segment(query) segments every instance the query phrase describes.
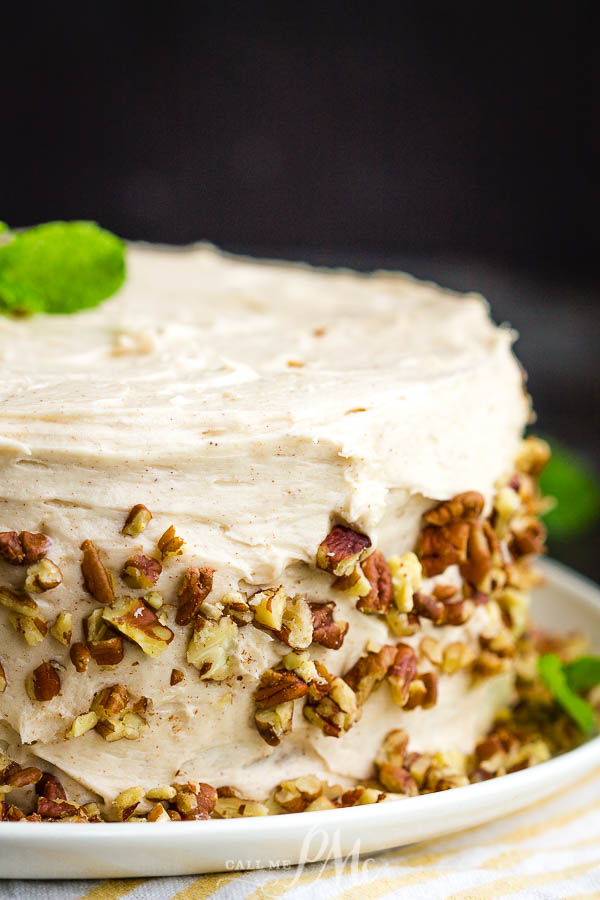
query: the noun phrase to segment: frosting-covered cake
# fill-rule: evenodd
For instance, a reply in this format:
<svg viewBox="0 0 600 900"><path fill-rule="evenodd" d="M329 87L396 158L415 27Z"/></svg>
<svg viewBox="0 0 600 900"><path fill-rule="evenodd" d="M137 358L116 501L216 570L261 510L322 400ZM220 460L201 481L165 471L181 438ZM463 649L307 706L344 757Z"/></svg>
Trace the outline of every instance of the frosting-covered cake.
<svg viewBox="0 0 600 900"><path fill-rule="evenodd" d="M150 815L150 820L331 807L439 787L468 782L464 763L513 694L515 642L525 628L530 555L542 549L534 476L544 462L545 447L534 440L521 442L530 407L508 329L494 326L480 295L461 296L397 273L362 274L232 258L205 246L176 250L133 245L128 251L129 278L122 291L98 308L67 315L0 320L0 468L0 749L0 792L36 782L48 818Z"/></svg>

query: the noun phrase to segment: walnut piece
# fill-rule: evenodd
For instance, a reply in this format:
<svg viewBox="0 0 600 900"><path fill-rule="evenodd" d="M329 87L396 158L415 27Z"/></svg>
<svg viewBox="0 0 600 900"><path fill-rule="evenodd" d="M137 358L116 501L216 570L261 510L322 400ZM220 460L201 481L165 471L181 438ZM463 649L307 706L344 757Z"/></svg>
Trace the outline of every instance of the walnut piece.
<svg viewBox="0 0 600 900"><path fill-rule="evenodd" d="M121 575L122 578L129 587L147 589L156 585L162 571L162 565L156 559L140 554L130 558L125 563Z"/></svg>
<svg viewBox="0 0 600 900"><path fill-rule="evenodd" d="M178 591L179 603L176 615L176 624L181 625L190 624L197 616L203 603L213 588L213 577L215 569L207 566L199 567L190 566L185 573Z"/></svg>
<svg viewBox="0 0 600 900"><path fill-rule="evenodd" d="M194 629L188 646L186 655L187 661L198 669L201 679L218 681L226 679L232 675L238 638L238 626L226 615L217 622L198 616L194 621Z"/></svg>
<svg viewBox="0 0 600 900"><path fill-rule="evenodd" d="M160 623L154 611L144 604L140 598L120 597L107 609L103 610L103 618L112 626L138 645L146 655L156 658L162 654L172 640L174 635L170 628Z"/></svg>
<svg viewBox="0 0 600 900"><path fill-rule="evenodd" d="M364 613L385 614L389 609L393 598L392 577L388 564L383 554L378 550L374 550L363 562L361 568L370 585L370 593L360 598L357 603L357 608Z"/></svg>
<svg viewBox="0 0 600 900"><path fill-rule="evenodd" d="M121 533L128 536L135 537L142 533L152 519L152 515L148 508L142 504L137 504L130 510Z"/></svg>
<svg viewBox="0 0 600 900"><path fill-rule="evenodd" d="M365 558L371 547L371 541L369 537L352 529L348 526L336 525L321 543L317 551L316 563L318 567L337 576L347 576L355 569L359 562Z"/></svg>
<svg viewBox="0 0 600 900"><path fill-rule="evenodd" d="M85 540L81 546L83 553L81 564L81 569L86 590L100 603L107 605L111 604L115 599L112 579L101 561L98 550L91 540Z"/></svg>

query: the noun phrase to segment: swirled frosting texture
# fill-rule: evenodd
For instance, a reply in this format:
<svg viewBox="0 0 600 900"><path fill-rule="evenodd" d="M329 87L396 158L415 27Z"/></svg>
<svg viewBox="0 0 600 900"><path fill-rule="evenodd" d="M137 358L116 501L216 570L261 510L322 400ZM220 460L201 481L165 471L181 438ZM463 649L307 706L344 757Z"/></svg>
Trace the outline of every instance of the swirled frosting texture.
<svg viewBox="0 0 600 900"><path fill-rule="evenodd" d="M165 570L159 586L169 601L185 566L200 562L216 567L215 594L228 588L307 583L317 597L337 599L324 573L312 573L316 548L336 516L363 529L385 553L412 550L423 509L464 490L477 490L490 499L495 479L510 469L529 410L520 369L511 351L512 333L491 323L485 302L477 295L461 296L397 273L360 274L231 258L205 245L179 250L133 246L128 251L129 276L124 290L97 309L72 315L15 320L0 317L0 467L1 473L0 530L44 531L53 541L51 556L63 569L64 583L39 601L49 621L62 609L73 611L78 640L81 620L96 604L82 591L79 544L94 539L115 573L133 549L119 533L129 508L142 502L153 511L153 524L134 546L148 553L170 523L186 539L186 555ZM61 696L48 704L32 704L22 687L25 675L49 654L48 639L36 648L26 647L0 610L0 648L10 687L0 698L0 713L16 742L34 742L33 751L105 797L138 781L164 782L180 767L197 778L231 780L241 771L260 789L319 764L339 775L366 777L368 766L356 764L357 747L366 760L368 736L310 740L303 723L283 759L308 759L303 766L278 762L277 775L262 759L271 753L250 722L252 687L262 670L280 657L276 641L261 632L246 633L239 661L240 687L200 683L190 675L179 691L167 685L171 668L184 660L184 643L176 639L162 658L152 661L131 645L118 675L92 666L84 676L67 670ZM96 689L127 678L133 690L150 696L160 721L147 740L107 745L94 733L67 745L62 738L66 723L87 708ZM325 654L329 670L340 673L359 655L368 637L386 640L386 626L349 608L340 612L352 624L343 650ZM438 719L450 743L468 746L481 730L480 716L461 729L441 707L404 715L390 704L384 715L422 723L422 744ZM19 585L19 572L2 563L1 583ZM470 689L457 678L452 689L466 701ZM52 656L61 661L64 647L52 642ZM378 729L377 739L398 721Z"/></svg>

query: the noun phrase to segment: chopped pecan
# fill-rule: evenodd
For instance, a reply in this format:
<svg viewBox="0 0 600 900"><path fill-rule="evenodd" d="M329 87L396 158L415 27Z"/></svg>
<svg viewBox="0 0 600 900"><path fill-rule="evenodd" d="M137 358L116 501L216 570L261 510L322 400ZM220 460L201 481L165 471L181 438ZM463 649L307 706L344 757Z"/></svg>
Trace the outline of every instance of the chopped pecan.
<svg viewBox="0 0 600 900"><path fill-rule="evenodd" d="M420 587L422 579L422 566L415 553L407 552L400 557L394 556L389 558L388 563L392 579L394 603L399 612L408 613L413 610L413 595Z"/></svg>
<svg viewBox="0 0 600 900"><path fill-rule="evenodd" d="M170 685L174 686L180 683L184 680L184 674L180 669L173 668L171 672L170 679Z"/></svg>
<svg viewBox="0 0 600 900"><path fill-rule="evenodd" d="M34 593L46 592L55 588L61 584L63 579L62 573L58 566L49 559L45 558L29 566L27 572L25 583L25 590Z"/></svg>
<svg viewBox="0 0 600 900"><path fill-rule="evenodd" d="M36 784L42 778L42 773L38 768L32 767L24 768L0 752L0 796L9 793L13 790L32 784Z"/></svg>
<svg viewBox="0 0 600 900"><path fill-rule="evenodd" d="M521 446L516 461L516 467L518 471L536 477L542 472L549 460L551 455L550 446L543 440L535 436L529 436L521 442Z"/></svg>
<svg viewBox="0 0 600 900"><path fill-rule="evenodd" d="M90 712L96 713L98 720L95 729L106 741L111 742L122 739L135 740L139 738L147 728L147 723L143 717L128 707L129 698L127 690L123 684L116 684L97 693L94 698Z"/></svg>
<svg viewBox="0 0 600 900"><path fill-rule="evenodd" d="M174 803L183 820L207 820L214 809L217 801L217 791L210 785L205 783L189 784L185 785L174 785L177 791Z"/></svg>
<svg viewBox="0 0 600 900"><path fill-rule="evenodd" d="M67 796L60 781L55 775L45 772L36 784L35 789L36 794L50 800L66 800Z"/></svg>
<svg viewBox="0 0 600 900"><path fill-rule="evenodd" d="M141 504L137 504L130 510L121 533L128 536L135 537L144 531L147 526L152 519L152 515L145 505Z"/></svg>
<svg viewBox="0 0 600 900"><path fill-rule="evenodd" d="M128 559L125 563L122 572L122 578L129 587L147 589L153 587L157 582L162 571L162 565L156 559L140 554Z"/></svg>
<svg viewBox="0 0 600 900"><path fill-rule="evenodd" d="M5 692L7 685L7 681L5 671L1 661L0 662L0 693Z"/></svg>
<svg viewBox="0 0 600 900"><path fill-rule="evenodd" d="M291 732L292 728L293 709L294 705L293 700L289 700L270 708L257 710L254 717L257 730L265 742L271 746L278 746L285 735Z"/></svg>
<svg viewBox="0 0 600 900"><path fill-rule="evenodd" d="M401 612L393 607L386 615L386 621L389 628L393 634L399 637L411 636L419 630L420 624L418 616L412 612L408 613Z"/></svg>
<svg viewBox="0 0 600 900"><path fill-rule="evenodd" d="M541 554L545 552L545 545L546 531L542 522L538 519L529 517L522 520L516 521L512 525L508 543L508 547L512 557L516 559L533 554Z"/></svg>
<svg viewBox="0 0 600 900"><path fill-rule="evenodd" d="M47 535L23 531L19 533L12 531L0 533L0 556L13 565L29 565L36 562L44 557L50 548L51 542Z"/></svg>
<svg viewBox="0 0 600 900"><path fill-rule="evenodd" d="M454 642L447 645L444 649L441 664L442 671L447 674L451 674L461 669L472 665L475 660L475 653L469 646L462 642Z"/></svg>
<svg viewBox="0 0 600 900"><path fill-rule="evenodd" d="M155 590L151 590L145 595L144 600L146 604L156 611L162 608L164 601L163 594L159 591Z"/></svg>
<svg viewBox="0 0 600 900"><path fill-rule="evenodd" d="M29 646L35 646L45 638L48 632L48 627L45 621L40 618L34 617L27 615L21 615L14 613L9 613L9 621L13 628L19 633L23 635L24 639Z"/></svg>
<svg viewBox="0 0 600 900"><path fill-rule="evenodd" d="M224 680L232 675L238 638L238 628L230 618L225 616L218 621L205 619L201 616L197 616L194 621L194 628L186 653L187 662L194 666L198 669L201 679L212 680Z"/></svg>
<svg viewBox="0 0 600 900"><path fill-rule="evenodd" d="M293 649L303 650L309 647L313 640L313 616L308 602L302 596L298 595L292 598L287 598L283 613L282 625L279 631L273 632L279 639Z"/></svg>
<svg viewBox="0 0 600 900"><path fill-rule="evenodd" d="M316 700L325 695L329 689L331 683L332 677L321 663L311 660L306 652L298 653L293 652L286 655L281 661L283 666L288 672L292 672L308 685L308 693L311 698Z"/></svg>
<svg viewBox="0 0 600 900"><path fill-rule="evenodd" d="M57 665L51 661L47 661L40 664L31 674L26 680L27 690L31 699L37 701L46 702L52 699L60 693L61 683Z"/></svg>
<svg viewBox="0 0 600 900"><path fill-rule="evenodd" d="M277 632L282 628L284 612L288 601L288 598L283 586L258 592L248 599L249 605L253 609L255 622Z"/></svg>
<svg viewBox="0 0 600 900"><path fill-rule="evenodd" d="M313 642L320 644L330 649L338 649L342 646L344 638L349 628L349 623L345 622L338 622L334 620L333 614L336 604L332 601L325 603L320 603L310 602L309 605L312 615L313 629Z"/></svg>
<svg viewBox="0 0 600 900"><path fill-rule="evenodd" d="M420 616L431 620L434 624L439 625L444 624L446 605L434 596L417 592L414 596L414 613Z"/></svg>
<svg viewBox="0 0 600 900"><path fill-rule="evenodd" d="M316 776L310 775L306 775L294 779L281 782L275 790L274 795L275 800L289 813L302 812L315 800L323 793L323 786L320 780Z"/></svg>
<svg viewBox="0 0 600 900"><path fill-rule="evenodd" d="M318 726L325 735L336 737L349 730L360 718L361 710L358 705L356 695L352 689L342 678L332 677L327 694L316 701L309 696L303 710L305 717L312 723Z"/></svg>
<svg viewBox="0 0 600 900"><path fill-rule="evenodd" d="M424 521L435 526L444 526L452 522L462 520L466 521L478 519L483 511L484 499L478 491L468 491L459 494L449 500L441 502L423 516Z"/></svg>
<svg viewBox="0 0 600 900"><path fill-rule="evenodd" d="M269 815L269 810L267 806L254 800L234 796L226 797L219 795L212 815L217 818L224 818L251 817Z"/></svg>
<svg viewBox="0 0 600 900"><path fill-rule="evenodd" d="M160 803L156 803L147 815L145 821L150 822L171 821L167 811L164 806Z"/></svg>
<svg viewBox="0 0 600 900"><path fill-rule="evenodd" d="M144 789L141 787L131 787L122 792L114 799L113 804L116 816L120 821L126 821L132 816L140 802L144 796Z"/></svg>
<svg viewBox="0 0 600 900"><path fill-rule="evenodd" d="M475 603L471 600L466 598L462 598L445 604L445 611L443 624L447 625L458 626L463 625L470 618L474 611L475 607ZM487 601L487 595L484 600Z"/></svg>
<svg viewBox="0 0 600 900"><path fill-rule="evenodd" d="M386 614L389 609L393 598L392 578L388 564L383 554L379 550L375 550L362 562L362 569L371 586L369 594L359 599L356 607L364 613Z"/></svg>
<svg viewBox="0 0 600 900"><path fill-rule="evenodd" d="M348 526L336 525L321 543L317 551L316 563L318 567L337 576L349 575L360 561L364 559L371 547L371 541L369 537L352 529Z"/></svg>
<svg viewBox="0 0 600 900"><path fill-rule="evenodd" d="M124 653L123 640L119 635L115 637L87 642L87 646L91 656L99 666L116 666L122 661Z"/></svg>
<svg viewBox="0 0 600 900"><path fill-rule="evenodd" d="M481 590L485 588L485 580L492 568L492 559L499 551L497 537L492 527L488 521L470 523L466 562L462 564L460 568L461 574L465 580Z"/></svg>
<svg viewBox="0 0 600 900"><path fill-rule="evenodd" d="M176 624L181 625L190 624L198 614L201 606L212 589L215 569L207 566L199 567L190 566L185 573L181 584L178 590L179 604L176 615Z"/></svg>
<svg viewBox="0 0 600 900"><path fill-rule="evenodd" d="M143 603L142 599L129 597L120 597L108 608L103 611L103 617L107 622L140 647L147 656L157 657L162 654L172 640L174 635L170 628L161 624L154 611Z"/></svg>
<svg viewBox="0 0 600 900"><path fill-rule="evenodd" d="M395 649L395 656L387 674L387 680L392 698L395 703L402 707L406 706L409 698L410 686L416 676L417 670L417 658L415 652L409 645L400 643Z"/></svg>
<svg viewBox="0 0 600 900"><path fill-rule="evenodd" d="M387 734L378 751L375 760L377 767L385 762L389 762L396 766L403 766L405 763L405 758L409 740L407 732L402 729L394 729Z"/></svg>
<svg viewBox="0 0 600 900"><path fill-rule="evenodd" d="M296 699L308 694L308 686L302 679L292 672L273 669L267 669L261 677L260 683L255 695L256 706L260 709L264 709L276 706L287 701Z"/></svg>
<svg viewBox="0 0 600 900"><path fill-rule="evenodd" d="M376 689L386 676L396 657L396 647L392 645L386 645L377 651L369 651L358 659L356 663L343 676L345 682L351 687L355 694L357 705L362 706L374 689Z"/></svg>
<svg viewBox="0 0 600 900"><path fill-rule="evenodd" d="M427 672L421 674L412 681L409 686L408 695L404 708L408 710L413 709L419 706L425 709L434 706L437 701L437 674L434 672Z"/></svg>
<svg viewBox="0 0 600 900"><path fill-rule="evenodd" d="M35 618L39 616L39 607L35 600L24 593L17 593L5 587L0 587L0 604L9 610L21 616L30 617Z"/></svg>
<svg viewBox="0 0 600 900"><path fill-rule="evenodd" d="M456 596L459 589L449 584L436 584L432 592L435 598L442 601L444 603L446 603Z"/></svg>
<svg viewBox="0 0 600 900"><path fill-rule="evenodd" d="M106 636L108 629L107 623L103 616L104 609L101 607L93 610L91 614L84 620L84 630L87 641L97 641L101 640Z"/></svg>
<svg viewBox="0 0 600 900"><path fill-rule="evenodd" d="M420 641L419 649L422 655L426 657L431 663L439 667L442 663L443 656L441 643L436 639L430 636L426 636Z"/></svg>
<svg viewBox="0 0 600 900"><path fill-rule="evenodd" d="M69 646L72 638L72 615L70 612L62 611L57 617L50 629L50 632L57 641L65 646Z"/></svg>
<svg viewBox="0 0 600 900"><path fill-rule="evenodd" d="M112 578L101 561L98 550L91 540L85 540L81 546L83 553L81 564L81 569L86 590L99 602L105 605L109 605L115 600Z"/></svg>
<svg viewBox="0 0 600 900"><path fill-rule="evenodd" d="M82 673L86 671L89 662L91 658L91 653L87 646L81 642L75 642L71 647L69 653L71 661L78 673Z"/></svg>
<svg viewBox="0 0 600 900"><path fill-rule="evenodd" d="M95 711L91 710L88 713L82 714L76 717L67 731L65 735L66 739L71 739L79 737L96 727L99 721L98 715Z"/></svg>
<svg viewBox="0 0 600 900"><path fill-rule="evenodd" d="M158 540L158 550L163 560L180 555L184 552L185 546L184 540L176 535L174 526L172 524Z"/></svg>
<svg viewBox="0 0 600 900"><path fill-rule="evenodd" d="M251 623L253 619L253 613L248 604L243 594L238 591L228 591L221 598L221 603L225 611L238 626L242 627Z"/></svg>
<svg viewBox="0 0 600 900"><path fill-rule="evenodd" d="M382 802L386 798L386 794L375 788L369 787L362 785L358 785L357 787L344 792L341 798L341 806L346 807L357 806Z"/></svg>
<svg viewBox="0 0 600 900"><path fill-rule="evenodd" d="M80 809L78 805L65 799L49 799L44 796L39 796L37 802L37 812L43 819L61 820L67 817L72 817L79 813ZM82 816L80 821L86 821L87 817Z"/></svg>
<svg viewBox="0 0 600 900"><path fill-rule="evenodd" d="M103 689L95 695L92 705L92 709L96 711L100 719L105 718L111 718L117 716L126 709L129 699L129 695L126 687L122 684L115 684L111 686Z"/></svg>
<svg viewBox="0 0 600 900"><path fill-rule="evenodd" d="M430 577L440 574L449 566L455 564L463 565L467 558L467 547L470 528L467 521L454 521L442 526L427 525L423 528L419 536L417 550L425 576Z"/></svg>
<svg viewBox="0 0 600 900"><path fill-rule="evenodd" d="M333 584L334 589L343 593L346 599L351 600L367 596L371 592L372 588L370 583L363 571L361 566L357 564L355 568L348 574L336 578Z"/></svg>
<svg viewBox="0 0 600 900"><path fill-rule="evenodd" d="M408 796L414 796L418 794L419 790L416 782L408 770L403 767L387 762L383 762L378 768L378 774L379 780L384 787L391 792Z"/></svg>

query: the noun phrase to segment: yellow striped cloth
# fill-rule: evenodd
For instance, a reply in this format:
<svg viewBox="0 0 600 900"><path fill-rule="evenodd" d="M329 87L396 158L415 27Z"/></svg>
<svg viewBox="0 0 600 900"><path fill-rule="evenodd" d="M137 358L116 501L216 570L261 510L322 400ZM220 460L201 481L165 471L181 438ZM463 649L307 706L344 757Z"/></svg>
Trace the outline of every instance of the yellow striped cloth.
<svg viewBox="0 0 600 900"><path fill-rule="evenodd" d="M500 818L491 824L372 857L368 864L361 860L268 871L236 872L204 876L86 882L6 881L0 884L0 897L18 900L114 900L127 896L127 900L263 900L285 896L297 900L371 900L387 897L426 900L490 900L507 897L513 900L547 900L551 898L600 898L600 768L566 789L561 789L547 799L509 817Z"/></svg>

